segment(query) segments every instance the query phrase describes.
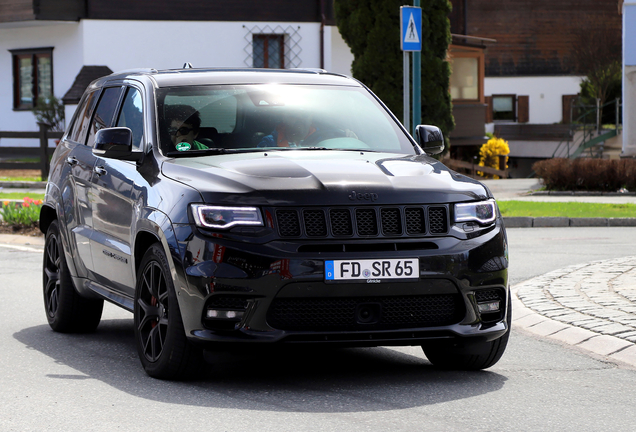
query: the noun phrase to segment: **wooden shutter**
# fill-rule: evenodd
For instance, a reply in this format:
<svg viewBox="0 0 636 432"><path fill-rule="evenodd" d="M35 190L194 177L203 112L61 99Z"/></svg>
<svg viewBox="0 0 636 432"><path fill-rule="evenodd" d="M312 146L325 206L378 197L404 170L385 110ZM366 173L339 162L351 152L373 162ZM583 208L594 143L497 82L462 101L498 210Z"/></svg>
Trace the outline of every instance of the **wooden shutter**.
<svg viewBox="0 0 636 432"><path fill-rule="evenodd" d="M523 96L519 95L517 98L517 123L529 123L529 96Z"/></svg>
<svg viewBox="0 0 636 432"><path fill-rule="evenodd" d="M486 96L485 99L486 108L485 117L485 123L492 123L493 121L493 107L492 96Z"/></svg>

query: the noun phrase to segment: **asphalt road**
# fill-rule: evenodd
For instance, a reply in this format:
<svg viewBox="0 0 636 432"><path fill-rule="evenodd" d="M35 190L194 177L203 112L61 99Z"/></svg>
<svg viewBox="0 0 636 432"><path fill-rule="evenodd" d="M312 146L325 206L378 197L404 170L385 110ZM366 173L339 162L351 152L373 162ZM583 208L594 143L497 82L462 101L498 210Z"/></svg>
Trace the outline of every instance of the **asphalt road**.
<svg viewBox="0 0 636 432"><path fill-rule="evenodd" d="M215 363L201 378L190 382L163 382L147 377L140 366L133 340L132 316L108 304L97 332L89 335L65 335L52 332L46 323L41 296L41 253L0 247L0 365L0 431L250 431L594 431L632 431L636 416L633 406L636 371L599 360L577 350L531 337L519 331L514 332L504 359L486 372L448 372L432 369L419 348L311 349L287 349L216 355ZM512 283L570 264L635 254L636 229L630 228L509 229Z"/></svg>

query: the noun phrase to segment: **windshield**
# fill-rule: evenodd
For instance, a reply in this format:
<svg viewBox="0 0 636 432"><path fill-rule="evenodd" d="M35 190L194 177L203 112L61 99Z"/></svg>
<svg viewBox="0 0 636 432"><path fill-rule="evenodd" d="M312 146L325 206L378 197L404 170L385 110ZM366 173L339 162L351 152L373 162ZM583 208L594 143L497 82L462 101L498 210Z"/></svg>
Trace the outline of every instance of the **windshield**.
<svg viewBox="0 0 636 432"><path fill-rule="evenodd" d="M417 154L410 140L382 106L364 88L335 86L276 85L252 85L161 88L157 92L158 124L162 153L174 156L195 156L216 153L241 151L322 149L335 150L356 150L411 154Z"/></svg>

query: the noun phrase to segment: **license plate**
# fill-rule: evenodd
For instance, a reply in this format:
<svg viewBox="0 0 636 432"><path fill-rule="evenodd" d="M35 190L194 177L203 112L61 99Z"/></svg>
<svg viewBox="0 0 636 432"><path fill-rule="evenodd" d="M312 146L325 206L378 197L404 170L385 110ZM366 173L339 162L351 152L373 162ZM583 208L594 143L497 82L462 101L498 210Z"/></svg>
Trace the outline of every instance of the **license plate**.
<svg viewBox="0 0 636 432"><path fill-rule="evenodd" d="M417 279L419 276L419 260L416 258L409 258L405 259L356 260L337 260L325 261L325 280L330 281L336 281L367 280L368 283L375 282L382 280L392 280Z"/></svg>

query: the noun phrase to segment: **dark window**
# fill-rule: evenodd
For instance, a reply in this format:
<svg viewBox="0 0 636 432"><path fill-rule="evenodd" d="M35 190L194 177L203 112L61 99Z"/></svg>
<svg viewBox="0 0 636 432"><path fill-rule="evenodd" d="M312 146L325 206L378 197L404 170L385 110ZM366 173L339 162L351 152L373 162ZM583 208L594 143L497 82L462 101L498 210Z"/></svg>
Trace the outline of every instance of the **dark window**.
<svg viewBox="0 0 636 432"><path fill-rule="evenodd" d="M284 62L284 34L253 34L253 67L258 68L277 68L281 69L285 67Z"/></svg>
<svg viewBox="0 0 636 432"><path fill-rule="evenodd" d="M88 127L90 123L90 116L97 100L97 95L100 94L96 91L93 91L86 96L80 103L77 109L78 113L75 119L70 133L69 134L68 139L75 142L84 144Z"/></svg>
<svg viewBox="0 0 636 432"><path fill-rule="evenodd" d="M40 48L42 49L20 50L11 50L13 62L13 90L14 100L13 107L17 110L24 110L31 109L39 97L48 98L53 95L53 81L52 52L53 48Z"/></svg>
<svg viewBox="0 0 636 432"><path fill-rule="evenodd" d="M140 91L131 87L127 89L127 90L116 126L130 128L133 134L133 149L137 150L140 149L143 135L143 108L142 99Z"/></svg>
<svg viewBox="0 0 636 432"><path fill-rule="evenodd" d="M492 95L493 113L493 121L516 121L516 99L515 95Z"/></svg>
<svg viewBox="0 0 636 432"><path fill-rule="evenodd" d="M96 109L89 130L86 144L91 147L93 146L96 132L101 129L112 126L114 114L119 101L122 90L122 87L111 87L104 90Z"/></svg>

